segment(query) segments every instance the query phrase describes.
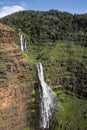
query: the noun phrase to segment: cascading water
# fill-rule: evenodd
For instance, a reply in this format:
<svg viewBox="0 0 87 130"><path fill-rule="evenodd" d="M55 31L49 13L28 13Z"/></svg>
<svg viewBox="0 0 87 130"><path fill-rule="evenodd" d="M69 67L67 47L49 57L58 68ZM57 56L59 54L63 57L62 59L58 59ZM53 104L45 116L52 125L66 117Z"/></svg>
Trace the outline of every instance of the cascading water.
<svg viewBox="0 0 87 130"><path fill-rule="evenodd" d="M20 40L21 46L21 50L27 53L28 51L27 46L27 42L25 38L21 35L20 36Z"/></svg>
<svg viewBox="0 0 87 130"><path fill-rule="evenodd" d="M26 54L28 51L27 46L27 42L25 38L25 45L24 46Z"/></svg>
<svg viewBox="0 0 87 130"><path fill-rule="evenodd" d="M40 84L39 88L40 102L40 126L42 129L49 128L49 123L52 116L52 112L54 112L58 107L57 101L56 97L52 91L45 82L44 79L43 68L41 63L38 63L37 66L38 74L39 84Z"/></svg>
<svg viewBox="0 0 87 130"><path fill-rule="evenodd" d="M23 47L24 41L22 34L20 37L21 49L23 52L24 50L24 45Z"/></svg>

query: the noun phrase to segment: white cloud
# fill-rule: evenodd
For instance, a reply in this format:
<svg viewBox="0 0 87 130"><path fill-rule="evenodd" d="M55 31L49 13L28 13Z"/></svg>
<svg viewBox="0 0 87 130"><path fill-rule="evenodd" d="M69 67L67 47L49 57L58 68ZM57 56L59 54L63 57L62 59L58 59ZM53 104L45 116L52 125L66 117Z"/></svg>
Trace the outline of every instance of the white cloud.
<svg viewBox="0 0 87 130"><path fill-rule="evenodd" d="M13 13L16 12L23 10L25 10L22 6L16 5L12 6L5 6L0 9L0 18Z"/></svg>

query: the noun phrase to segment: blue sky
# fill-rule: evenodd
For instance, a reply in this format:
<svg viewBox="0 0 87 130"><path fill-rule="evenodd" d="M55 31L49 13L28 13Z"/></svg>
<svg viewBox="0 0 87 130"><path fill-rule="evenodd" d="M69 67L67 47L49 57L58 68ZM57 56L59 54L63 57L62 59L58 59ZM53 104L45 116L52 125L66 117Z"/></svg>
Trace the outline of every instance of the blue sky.
<svg viewBox="0 0 87 130"><path fill-rule="evenodd" d="M75 14L75 13L78 14L82 14L87 12L87 0L0 0L0 17L2 17L8 14L10 14L16 11L29 9L34 10L41 10L45 11L44 10L46 11L51 9L55 9L61 11L65 11Z"/></svg>

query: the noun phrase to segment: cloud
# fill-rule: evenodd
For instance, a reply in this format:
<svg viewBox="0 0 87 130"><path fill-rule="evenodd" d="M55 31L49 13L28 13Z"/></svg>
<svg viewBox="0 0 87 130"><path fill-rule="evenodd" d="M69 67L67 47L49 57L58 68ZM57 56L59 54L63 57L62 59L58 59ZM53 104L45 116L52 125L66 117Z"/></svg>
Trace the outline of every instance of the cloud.
<svg viewBox="0 0 87 130"><path fill-rule="evenodd" d="M16 12L23 10L25 10L22 6L16 5L12 6L5 6L0 9L0 18L13 13Z"/></svg>

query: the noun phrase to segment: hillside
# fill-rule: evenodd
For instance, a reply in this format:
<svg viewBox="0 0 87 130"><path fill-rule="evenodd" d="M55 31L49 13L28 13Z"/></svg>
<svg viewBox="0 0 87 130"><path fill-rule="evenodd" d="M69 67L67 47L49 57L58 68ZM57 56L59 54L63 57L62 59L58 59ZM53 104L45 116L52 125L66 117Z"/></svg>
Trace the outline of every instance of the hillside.
<svg viewBox="0 0 87 130"><path fill-rule="evenodd" d="M0 74L1 94L5 96L0 98L0 103L2 107L0 107L0 113L1 111L0 118L0 130L9 130L7 129L15 130L19 130L24 127L26 127L21 130L41 130L38 124L39 120L38 99L37 94L39 90L38 86L36 62L41 62L43 66L45 75L45 81L53 91L56 96L58 100L58 109L50 121L50 126L49 130L86 130L87 126L87 25L87 14L79 15L73 15L69 13L65 12L60 12L56 10L51 10L47 12L41 11L34 11L28 10L26 11L22 11L5 17L0 20L4 23L11 27L1 24L0 31L0 70L1 76ZM28 53L22 52L20 49L19 35L21 34L27 40L28 46ZM5 116L3 114L6 109ZM5 101L5 106L2 105ZM13 29L9 28L12 27Z"/></svg>
<svg viewBox="0 0 87 130"><path fill-rule="evenodd" d="M29 36L27 37L30 43L36 43L34 44L49 42L54 42L58 40L64 40L73 41L77 44L84 46L87 46L87 14L79 15L74 14L74 15L71 14L67 12L62 12L55 10L51 10L47 12L42 11L38 11L26 10L28 11L24 11L18 12L0 19L0 21L10 26L15 29L18 33L20 29L26 34Z"/></svg>
<svg viewBox="0 0 87 130"><path fill-rule="evenodd" d="M19 47L15 41L14 36L15 38L15 34L14 30L7 26L0 23L0 130L18 130L29 124L29 121L27 121L27 117L28 119L30 115L29 109L29 105L28 101L32 99L32 92L31 92L34 86L33 83L33 77L31 68L29 63L25 57L23 55Z"/></svg>
<svg viewBox="0 0 87 130"><path fill-rule="evenodd" d="M36 11L28 10L26 11L21 11L5 17L1 19L1 21L7 24L15 29L18 34L23 34L26 38L29 44L29 49L31 57L31 60L33 60L33 62L40 61L44 64L44 62L46 67L47 72L45 72L46 76L46 79L50 81L48 83L53 82L53 84L61 84L62 86L70 91L73 91L80 95L81 95L87 98L86 96L87 88L86 86L87 84L86 80L87 76L87 66L86 68L87 60L87 47L86 49L87 41L87 31L86 27L87 23L87 14L79 15L73 15L67 12L62 12L55 10L51 10L47 12L41 11ZM59 77L58 79L55 77ZM50 71L51 68L51 73ZM55 73L56 70L56 75Z"/></svg>

